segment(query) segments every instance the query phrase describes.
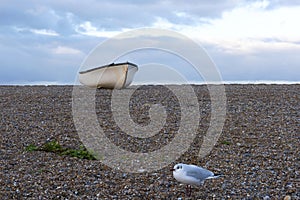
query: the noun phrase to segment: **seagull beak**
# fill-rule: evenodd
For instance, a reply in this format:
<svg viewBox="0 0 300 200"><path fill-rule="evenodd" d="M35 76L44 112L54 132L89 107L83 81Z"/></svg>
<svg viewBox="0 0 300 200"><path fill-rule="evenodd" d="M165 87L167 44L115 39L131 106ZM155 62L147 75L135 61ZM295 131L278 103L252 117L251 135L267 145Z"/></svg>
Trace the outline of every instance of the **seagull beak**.
<svg viewBox="0 0 300 200"><path fill-rule="evenodd" d="M175 169L173 168L171 168L170 171L175 171Z"/></svg>

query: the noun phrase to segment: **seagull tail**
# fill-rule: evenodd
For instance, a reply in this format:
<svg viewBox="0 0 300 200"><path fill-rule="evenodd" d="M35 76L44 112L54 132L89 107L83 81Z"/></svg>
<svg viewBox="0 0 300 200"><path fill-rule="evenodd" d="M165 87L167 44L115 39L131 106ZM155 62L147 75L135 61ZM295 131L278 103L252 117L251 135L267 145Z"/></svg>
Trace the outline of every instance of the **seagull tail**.
<svg viewBox="0 0 300 200"><path fill-rule="evenodd" d="M223 174L214 174L214 175L207 178L208 179L213 179L218 178L224 176Z"/></svg>

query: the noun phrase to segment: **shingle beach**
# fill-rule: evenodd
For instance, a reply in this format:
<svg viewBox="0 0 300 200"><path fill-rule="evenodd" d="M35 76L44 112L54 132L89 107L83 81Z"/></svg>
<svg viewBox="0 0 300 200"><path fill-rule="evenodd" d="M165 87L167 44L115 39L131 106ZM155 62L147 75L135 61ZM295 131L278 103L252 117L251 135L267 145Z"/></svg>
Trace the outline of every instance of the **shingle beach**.
<svg viewBox="0 0 300 200"><path fill-rule="evenodd" d="M72 96L73 86L0 86L0 94L1 98L0 107L1 111L0 126L0 199L181 199L300 199L300 84L283 85L269 84L246 85L231 84L225 85L226 97L226 119L220 137L211 152L203 158L198 158L198 152L210 122L210 96L206 85L192 85L198 99L200 116L198 131L188 151L181 155L179 159L158 170L140 173L131 173L107 166L99 160L90 160L44 151L30 151L26 150L29 145L41 146L48 141L58 141L63 148L79 149L82 143L75 126L72 111ZM103 89L96 89L95 108L100 126L107 130L106 134L110 141L128 151L137 152L155 151L172 141L180 125L180 106L175 96L163 86L139 86L129 106L132 120L146 126L149 122L149 109L153 103L160 103L166 107L167 113L166 123L170 125L158 134L150 138L138 139L128 135L120 130L115 123L110 108L110 95L113 90ZM224 174L222 178L206 181L202 187L193 187L192 197L187 197L185 193L185 185L178 183L173 177L170 169L178 162L194 164L204 167L212 171ZM124 89L125 93L135 88Z"/></svg>

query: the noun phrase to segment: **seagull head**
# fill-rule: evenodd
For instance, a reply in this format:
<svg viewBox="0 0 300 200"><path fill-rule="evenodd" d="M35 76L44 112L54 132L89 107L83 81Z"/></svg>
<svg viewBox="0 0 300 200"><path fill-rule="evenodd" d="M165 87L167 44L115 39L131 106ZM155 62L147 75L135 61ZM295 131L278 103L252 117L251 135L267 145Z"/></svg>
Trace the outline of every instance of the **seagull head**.
<svg viewBox="0 0 300 200"><path fill-rule="evenodd" d="M177 173L183 170L183 164L181 163L177 164L170 170L173 171L173 175L175 173Z"/></svg>

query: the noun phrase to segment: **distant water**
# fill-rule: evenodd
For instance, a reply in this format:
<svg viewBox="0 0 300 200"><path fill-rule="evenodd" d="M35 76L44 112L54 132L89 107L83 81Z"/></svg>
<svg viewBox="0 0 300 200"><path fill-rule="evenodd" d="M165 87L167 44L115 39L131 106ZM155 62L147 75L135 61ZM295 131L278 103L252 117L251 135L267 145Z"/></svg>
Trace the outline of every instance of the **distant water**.
<svg viewBox="0 0 300 200"><path fill-rule="evenodd" d="M213 82L196 82L194 81L181 83L179 82L159 82L161 83L155 82L133 82L132 85L145 85L143 84L150 85L156 85L169 84L173 84L177 85L186 84L203 85L210 84L276 84L280 85L285 84L283 85L292 84L300 84L300 81L276 81L263 80L259 81L231 81Z"/></svg>
<svg viewBox="0 0 300 200"><path fill-rule="evenodd" d="M212 82L199 82L195 81L185 82L138 82L132 81L134 82L130 85L164 85L173 84L177 85L188 84L200 85L213 84L277 84L281 85L294 84L300 84L300 81L282 81L264 80L260 80L258 81L232 81ZM25 86L42 85L46 86L51 85L78 85L79 83L52 81L42 81L32 82L21 81L17 82L14 82L0 83L0 85L16 85Z"/></svg>
<svg viewBox="0 0 300 200"><path fill-rule="evenodd" d="M20 81L18 82L12 82L0 83L0 85L14 85L18 86L16 85L23 86L31 86L38 85L42 86L55 85L74 85L74 83L69 82L49 81L44 81L30 82L24 81Z"/></svg>

